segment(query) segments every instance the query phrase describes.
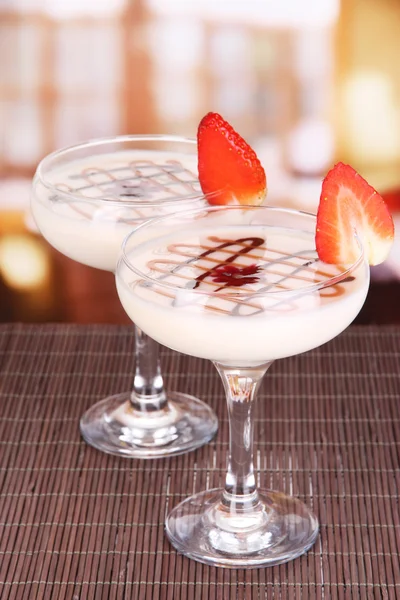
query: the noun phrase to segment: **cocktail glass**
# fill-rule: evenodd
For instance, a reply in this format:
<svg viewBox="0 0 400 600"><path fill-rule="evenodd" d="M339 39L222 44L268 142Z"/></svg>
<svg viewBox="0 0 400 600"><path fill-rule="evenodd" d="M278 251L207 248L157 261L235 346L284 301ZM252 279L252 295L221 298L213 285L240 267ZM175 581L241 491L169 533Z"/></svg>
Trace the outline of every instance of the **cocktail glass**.
<svg viewBox="0 0 400 600"><path fill-rule="evenodd" d="M229 567L260 567L289 561L307 551L315 541L318 531L318 520L300 500L276 491L257 489L253 461L253 411L256 392L264 375L274 360L311 350L335 337L349 325L363 305L369 287L369 269L360 243L359 257L352 265L330 265L319 262L315 249L316 216L279 207L230 207L211 207L154 220L140 227L125 239L115 275L120 300L128 315L146 332L161 343L186 354L212 360L221 378L226 392L230 427L229 458L224 489L205 490L185 500L171 511L166 522L167 535L177 551L206 564Z"/></svg>
<svg viewBox="0 0 400 600"><path fill-rule="evenodd" d="M141 135L97 140L61 150L48 156L39 164L34 180L31 206L34 218L42 234L51 245L65 255L81 263L100 269L114 271L123 238L137 225L157 216L204 205L204 201L197 178L197 146L195 140L173 136ZM84 439L93 446L107 453L140 458L153 458L179 454L196 448L211 440L217 429L217 420L209 406L193 396L179 392L165 392L161 370L158 344L135 326L135 355L136 361L133 390L105 398L90 408L81 418L80 427Z"/></svg>

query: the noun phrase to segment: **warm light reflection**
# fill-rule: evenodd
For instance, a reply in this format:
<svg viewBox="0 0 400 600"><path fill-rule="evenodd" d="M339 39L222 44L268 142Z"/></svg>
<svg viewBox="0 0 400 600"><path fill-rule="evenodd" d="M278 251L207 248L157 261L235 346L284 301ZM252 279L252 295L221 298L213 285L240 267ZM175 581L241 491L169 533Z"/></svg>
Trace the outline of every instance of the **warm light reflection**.
<svg viewBox="0 0 400 600"><path fill-rule="evenodd" d="M370 71L360 70L354 72L347 80L343 88L344 108L344 115L342 115L346 132L347 143L353 154L363 160L377 161L381 162L395 160L400 154L400 111L395 99L393 83L389 76L377 71Z"/></svg>
<svg viewBox="0 0 400 600"><path fill-rule="evenodd" d="M45 252L39 242L25 235L19 234L4 235L0 240L0 272L6 284L11 288L22 290L26 290L39 287L43 285L49 277L49 268L48 259Z"/></svg>

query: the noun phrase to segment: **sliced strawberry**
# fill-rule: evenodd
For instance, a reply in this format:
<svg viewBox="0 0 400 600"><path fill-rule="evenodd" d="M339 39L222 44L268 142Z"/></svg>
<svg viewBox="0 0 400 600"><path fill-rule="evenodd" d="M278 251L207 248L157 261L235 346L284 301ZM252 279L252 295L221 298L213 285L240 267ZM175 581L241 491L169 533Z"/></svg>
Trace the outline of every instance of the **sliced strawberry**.
<svg viewBox="0 0 400 600"><path fill-rule="evenodd" d="M255 152L239 134L219 114L210 112L201 120L198 130L198 165L199 179L202 190L208 197L208 203L222 205L228 204L259 205L264 201L267 191L265 172Z"/></svg>
<svg viewBox="0 0 400 600"><path fill-rule="evenodd" d="M354 262L360 254L359 246L355 237L355 232L363 245L366 257L370 265L375 265L384 261L388 255L394 239L394 227L392 218L388 209L381 196L351 167L339 162L326 176L323 182L317 217L316 236L316 247L319 258L326 263L346 264Z"/></svg>
<svg viewBox="0 0 400 600"><path fill-rule="evenodd" d="M396 187L385 191L382 195L382 197L387 205L392 214L400 212L400 187Z"/></svg>

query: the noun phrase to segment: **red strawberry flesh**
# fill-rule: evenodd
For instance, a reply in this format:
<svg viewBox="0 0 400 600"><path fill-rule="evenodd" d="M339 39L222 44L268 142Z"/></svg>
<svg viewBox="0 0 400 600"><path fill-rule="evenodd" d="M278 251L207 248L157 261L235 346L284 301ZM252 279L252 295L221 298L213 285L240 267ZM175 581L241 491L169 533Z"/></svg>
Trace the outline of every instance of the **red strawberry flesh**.
<svg viewBox="0 0 400 600"><path fill-rule="evenodd" d="M376 190L371 186L350 166L339 162L334 168L330 170L323 181L320 202L317 215L316 240L316 247L319 258L325 263L346 264L353 263L360 255L360 243L362 244L367 259L370 265L377 265L385 260L392 246L394 237L394 227L392 218L386 204Z"/></svg>
<svg viewBox="0 0 400 600"><path fill-rule="evenodd" d="M239 134L234 130L232 126L217 113L210 112L202 119L199 125L197 138L198 142L198 170L201 187L210 204L228 204L261 205L266 196L267 188L265 172L255 152Z"/></svg>

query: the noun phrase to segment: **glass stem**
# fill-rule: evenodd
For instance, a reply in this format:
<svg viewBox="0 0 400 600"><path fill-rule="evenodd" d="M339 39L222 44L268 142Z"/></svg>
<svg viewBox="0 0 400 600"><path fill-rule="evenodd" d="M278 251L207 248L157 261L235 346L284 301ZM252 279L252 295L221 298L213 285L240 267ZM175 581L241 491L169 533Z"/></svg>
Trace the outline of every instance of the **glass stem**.
<svg viewBox="0 0 400 600"><path fill-rule="evenodd" d="M222 497L222 505L231 512L236 513L254 511L259 504L253 464L253 434L254 424L253 411L256 394L263 377L273 361L255 367L243 368L232 368L218 363L214 363L222 379L226 393L228 409L230 438L229 445L229 458L224 490Z"/></svg>
<svg viewBox="0 0 400 600"><path fill-rule="evenodd" d="M135 325L135 373L131 398L132 404L135 410L150 412L166 410L167 406L167 399L164 391L163 378L161 374L159 344L147 335Z"/></svg>

